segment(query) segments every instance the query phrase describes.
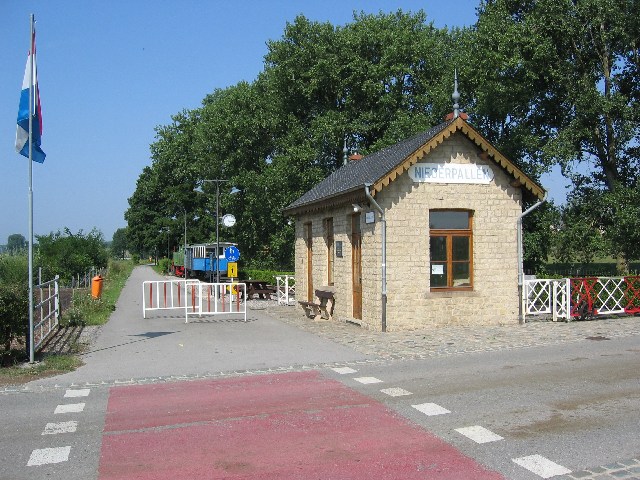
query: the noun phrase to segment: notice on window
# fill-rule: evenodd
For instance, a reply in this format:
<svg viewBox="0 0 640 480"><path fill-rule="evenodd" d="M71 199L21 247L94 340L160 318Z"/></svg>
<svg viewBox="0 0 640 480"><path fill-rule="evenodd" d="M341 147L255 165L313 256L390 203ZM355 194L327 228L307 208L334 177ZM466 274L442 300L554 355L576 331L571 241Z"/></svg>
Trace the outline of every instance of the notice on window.
<svg viewBox="0 0 640 480"><path fill-rule="evenodd" d="M434 275L443 275L444 273L444 265L438 264L440 265L432 265L432 272L430 272Z"/></svg>

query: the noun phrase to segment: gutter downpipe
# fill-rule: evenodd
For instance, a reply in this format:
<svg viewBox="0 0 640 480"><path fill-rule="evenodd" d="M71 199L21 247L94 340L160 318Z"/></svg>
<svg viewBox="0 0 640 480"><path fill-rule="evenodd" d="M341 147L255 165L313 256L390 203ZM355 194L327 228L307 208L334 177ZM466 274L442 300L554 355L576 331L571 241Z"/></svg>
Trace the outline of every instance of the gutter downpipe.
<svg viewBox="0 0 640 480"><path fill-rule="evenodd" d="M386 225L385 212L376 201L375 201L370 192L371 184L365 184L365 194L370 203L379 213L381 217L382 231L382 289L381 293L382 309L382 315L381 324L382 332L386 332L386 317L387 295L386 263Z"/></svg>
<svg viewBox="0 0 640 480"><path fill-rule="evenodd" d="M522 229L523 218L543 204L547 199L547 192L545 192L543 199L538 201L519 216L517 222L517 236L518 258L518 282L519 304L519 323L524 325L525 321L524 279L523 258L523 227Z"/></svg>

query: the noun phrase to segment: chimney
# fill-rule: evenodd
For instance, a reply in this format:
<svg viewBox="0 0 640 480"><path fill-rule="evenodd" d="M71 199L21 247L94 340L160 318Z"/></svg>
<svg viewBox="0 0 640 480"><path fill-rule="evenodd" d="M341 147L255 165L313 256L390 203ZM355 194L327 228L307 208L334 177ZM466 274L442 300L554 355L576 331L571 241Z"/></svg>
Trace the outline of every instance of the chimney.
<svg viewBox="0 0 640 480"><path fill-rule="evenodd" d="M349 158L350 161L358 161L362 159L363 157L361 154L357 153L350 155Z"/></svg>
<svg viewBox="0 0 640 480"><path fill-rule="evenodd" d="M455 112L451 112L445 116L444 119L445 121L449 121L455 118ZM459 112L458 115L461 119L466 120L468 119L468 114L464 112Z"/></svg>

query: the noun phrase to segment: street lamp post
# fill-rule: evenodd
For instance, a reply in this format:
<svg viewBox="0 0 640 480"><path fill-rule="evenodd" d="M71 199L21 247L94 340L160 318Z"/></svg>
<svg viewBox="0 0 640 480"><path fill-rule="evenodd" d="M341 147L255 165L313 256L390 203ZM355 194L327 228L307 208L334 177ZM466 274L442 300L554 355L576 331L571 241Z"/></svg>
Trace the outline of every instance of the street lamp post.
<svg viewBox="0 0 640 480"><path fill-rule="evenodd" d="M186 258L187 240L187 212L185 208L184 211L184 232L183 261L183 267L185 281L187 278Z"/></svg>
<svg viewBox="0 0 640 480"><path fill-rule="evenodd" d="M219 257L219 198L220 192L219 187L220 183L227 182L229 181L225 179L212 179L210 180L206 179L201 181L204 183L216 183L216 216L215 214L216 221L216 250L215 254L216 272L216 283L220 283Z"/></svg>

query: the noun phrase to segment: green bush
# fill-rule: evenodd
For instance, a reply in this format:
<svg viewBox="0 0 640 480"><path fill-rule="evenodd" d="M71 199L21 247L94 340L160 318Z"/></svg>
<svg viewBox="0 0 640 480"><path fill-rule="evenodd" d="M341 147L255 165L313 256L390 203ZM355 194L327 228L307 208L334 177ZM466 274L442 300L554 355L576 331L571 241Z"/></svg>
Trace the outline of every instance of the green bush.
<svg viewBox="0 0 640 480"><path fill-rule="evenodd" d="M4 365L4 357L10 354L11 346L14 341L22 343L27 333L29 318L28 284L24 283L12 283L0 282L0 349L0 361Z"/></svg>
<svg viewBox="0 0 640 480"><path fill-rule="evenodd" d="M29 318L28 285L28 260L26 255L0 255L0 364L6 364L12 353L11 348L13 342L22 343L27 333Z"/></svg>
<svg viewBox="0 0 640 480"><path fill-rule="evenodd" d="M170 266L171 262L170 259L166 258L161 258L163 259L158 260L158 268L163 274L167 274L169 271Z"/></svg>
<svg viewBox="0 0 640 480"><path fill-rule="evenodd" d="M295 272L281 272L273 270L243 269L245 270L240 271L240 280L249 280L264 281L271 285L277 285L276 276L283 276L288 275L293 276Z"/></svg>
<svg viewBox="0 0 640 480"><path fill-rule="evenodd" d="M28 258L26 254L21 255L0 255L0 283L7 283L14 284L23 283L28 285Z"/></svg>

